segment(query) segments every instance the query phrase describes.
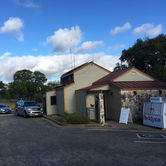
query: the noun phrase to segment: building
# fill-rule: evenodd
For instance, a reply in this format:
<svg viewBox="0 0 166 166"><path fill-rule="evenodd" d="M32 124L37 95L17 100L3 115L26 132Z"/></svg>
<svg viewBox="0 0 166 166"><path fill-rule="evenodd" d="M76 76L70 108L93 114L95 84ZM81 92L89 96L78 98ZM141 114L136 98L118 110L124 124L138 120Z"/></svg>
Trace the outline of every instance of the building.
<svg viewBox="0 0 166 166"><path fill-rule="evenodd" d="M67 72L61 76L61 85L45 92L45 94L43 94L43 105L44 111L47 115L54 114L60 114L60 115L65 111L72 113L76 111L76 103L75 92L76 90L90 85L94 82L98 80L100 78L109 74L111 72L93 62L89 62L77 67L74 69Z"/></svg>
<svg viewBox="0 0 166 166"><path fill-rule="evenodd" d="M98 94L103 93L105 118L108 119L119 120L120 115L121 107L125 107L130 108L132 115L133 120L141 119L142 117L143 102L149 101L151 96L166 96L166 84L150 76L145 73L134 67L127 68L119 71L111 72L98 65L93 62L89 62L78 67L66 73L61 76L61 85L51 90L47 91L45 95L46 103L46 114L61 114L65 111L71 113L76 111L80 114L83 114L87 116L92 120L96 120L97 116L98 104Z"/></svg>
<svg viewBox="0 0 166 166"><path fill-rule="evenodd" d="M108 119L119 120L120 115L121 107L125 107L130 108L132 115L133 120L141 119L142 115L143 103L149 100L151 96L166 96L166 83L161 82L134 67L130 67L125 69L113 72L112 72L106 76L94 82L91 86L85 87L81 89L76 90L77 110L80 114L83 111L85 115L86 110L87 112L87 108L93 109L91 108L96 108L98 104L97 97L98 92L102 92L104 96L104 98L105 118ZM95 119L95 112L91 111L90 112L90 119ZM82 96L86 97L83 101L82 98L81 100Z"/></svg>

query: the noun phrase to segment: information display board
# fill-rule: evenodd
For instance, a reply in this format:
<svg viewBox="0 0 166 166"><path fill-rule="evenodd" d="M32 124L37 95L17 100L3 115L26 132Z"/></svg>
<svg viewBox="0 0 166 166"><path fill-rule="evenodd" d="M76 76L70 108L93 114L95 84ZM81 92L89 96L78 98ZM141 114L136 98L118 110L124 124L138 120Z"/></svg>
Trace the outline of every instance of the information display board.
<svg viewBox="0 0 166 166"><path fill-rule="evenodd" d="M132 118L131 112L129 108L121 108L121 112L120 116L119 123L123 123L127 124L129 122L133 123Z"/></svg>

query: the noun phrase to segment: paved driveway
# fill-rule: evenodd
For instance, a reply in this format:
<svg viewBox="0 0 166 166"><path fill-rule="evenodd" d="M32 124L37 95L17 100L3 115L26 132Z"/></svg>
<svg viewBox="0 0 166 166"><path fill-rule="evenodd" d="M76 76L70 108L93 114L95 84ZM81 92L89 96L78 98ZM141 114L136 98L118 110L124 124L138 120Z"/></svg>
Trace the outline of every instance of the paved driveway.
<svg viewBox="0 0 166 166"><path fill-rule="evenodd" d="M126 131L110 129L67 128L58 126L49 122L43 118L38 117L32 118L15 117L13 113L8 115L0 115L0 166L20 166L27 165L38 166L42 165L61 166L65 165L69 166L86 165L90 166L97 165L101 166L106 165L110 166L119 165L128 166L132 165L139 166L150 166L155 165L166 166L166 139L141 139L137 137L138 131ZM147 134L161 134L166 137L166 131L157 132L153 131L143 131Z"/></svg>

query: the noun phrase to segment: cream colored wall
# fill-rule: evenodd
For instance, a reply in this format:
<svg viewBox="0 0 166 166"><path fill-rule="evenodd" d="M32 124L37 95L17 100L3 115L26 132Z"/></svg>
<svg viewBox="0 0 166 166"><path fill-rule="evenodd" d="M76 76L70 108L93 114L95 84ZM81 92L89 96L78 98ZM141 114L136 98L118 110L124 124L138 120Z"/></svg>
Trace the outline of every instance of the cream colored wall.
<svg viewBox="0 0 166 166"><path fill-rule="evenodd" d="M66 110L71 113L75 111L76 111L75 100L75 90L89 86L95 81L108 74L109 74L109 72L93 64L90 64L85 67L75 72L74 75L75 84L72 85L66 88L65 87L66 104Z"/></svg>
<svg viewBox="0 0 166 166"><path fill-rule="evenodd" d="M147 76L146 76L137 70L132 70L127 73L123 75L115 80L114 81L114 82L119 81L153 81L155 80L151 78ZM132 75L133 72L136 72L136 75Z"/></svg>
<svg viewBox="0 0 166 166"><path fill-rule="evenodd" d="M56 105L51 105L51 96L56 96L56 91L49 91L51 92L47 92L46 95L46 104L47 102L46 107L47 107L46 110L47 110L46 113L47 115L56 114Z"/></svg>
<svg viewBox="0 0 166 166"><path fill-rule="evenodd" d="M102 87L91 89L94 90L102 90L102 91L106 90L110 90L110 86L108 85L104 85L106 86L100 86Z"/></svg>
<svg viewBox="0 0 166 166"><path fill-rule="evenodd" d="M121 99L120 90L118 88L112 87L111 86L111 90L107 92L106 98L107 98L106 104L107 104L106 114L106 118L115 120L119 120L121 107ZM112 92L112 96L111 94Z"/></svg>

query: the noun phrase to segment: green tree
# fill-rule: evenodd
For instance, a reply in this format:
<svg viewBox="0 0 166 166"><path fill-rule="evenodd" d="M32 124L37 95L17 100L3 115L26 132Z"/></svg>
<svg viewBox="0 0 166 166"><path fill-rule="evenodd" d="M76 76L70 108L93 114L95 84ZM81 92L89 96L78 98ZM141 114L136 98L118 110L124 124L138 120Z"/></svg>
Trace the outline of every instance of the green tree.
<svg viewBox="0 0 166 166"><path fill-rule="evenodd" d="M0 82L0 90L4 88L5 86L5 85L1 80Z"/></svg>
<svg viewBox="0 0 166 166"><path fill-rule="evenodd" d="M47 80L47 79L44 74L39 71L36 71L32 72L32 71L27 69L23 69L23 70L18 71L14 74L13 79L14 80L13 83L10 84L9 88L11 92L11 93L16 92L16 94L20 97L28 98L30 99L34 98L35 94L39 92L37 91L43 90L45 86L44 84Z"/></svg>
<svg viewBox="0 0 166 166"><path fill-rule="evenodd" d="M127 65L120 64L119 61L117 64L116 62L116 67L114 67L113 71L115 71L127 68Z"/></svg>
<svg viewBox="0 0 166 166"><path fill-rule="evenodd" d="M137 39L136 43L133 46L126 50L126 49L123 50L120 59L122 63L125 62L127 63L129 67L131 66L135 66L135 67L152 76L162 81L166 82L166 35L162 34L161 34L156 37L151 39L150 40L147 36L144 41L141 39Z"/></svg>
<svg viewBox="0 0 166 166"><path fill-rule="evenodd" d="M20 81L16 81L9 83L9 88L8 86L11 98L22 98L20 97L26 98L28 94L28 91L26 86L26 82Z"/></svg>
<svg viewBox="0 0 166 166"><path fill-rule="evenodd" d="M31 70L27 69L22 69L24 70L20 70L15 73L13 77L14 82L15 81L24 82L34 82L33 76L34 78L33 73Z"/></svg>
<svg viewBox="0 0 166 166"><path fill-rule="evenodd" d="M54 88L55 87L59 85L60 85L60 81L51 81L46 84L46 85L48 89Z"/></svg>
<svg viewBox="0 0 166 166"><path fill-rule="evenodd" d="M33 75L35 83L38 89L39 90L41 90L45 89L44 83L45 84L47 80L47 79L44 74L39 71L34 71Z"/></svg>
<svg viewBox="0 0 166 166"><path fill-rule="evenodd" d="M3 81L0 81L0 98L5 98L5 96L7 92L6 93L7 84L3 83Z"/></svg>

